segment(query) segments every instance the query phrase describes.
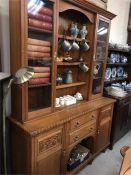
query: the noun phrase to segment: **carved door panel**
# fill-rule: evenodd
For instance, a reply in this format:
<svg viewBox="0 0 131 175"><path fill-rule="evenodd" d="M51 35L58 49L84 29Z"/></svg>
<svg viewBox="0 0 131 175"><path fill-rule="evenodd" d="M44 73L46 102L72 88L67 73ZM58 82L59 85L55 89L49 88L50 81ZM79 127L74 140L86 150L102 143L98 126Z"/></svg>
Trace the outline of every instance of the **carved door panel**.
<svg viewBox="0 0 131 175"><path fill-rule="evenodd" d="M98 126L97 141L97 151L98 151L102 149L108 145L110 140L110 135L111 121L111 117L109 117L101 121L99 127Z"/></svg>
<svg viewBox="0 0 131 175"><path fill-rule="evenodd" d="M56 175L54 174L59 174L61 173L61 169L62 151L63 146L62 143L62 128L56 128L58 129L54 129L48 132L43 135L40 135L40 136L36 138L35 151L35 168L34 173L39 174L47 175L50 174Z"/></svg>

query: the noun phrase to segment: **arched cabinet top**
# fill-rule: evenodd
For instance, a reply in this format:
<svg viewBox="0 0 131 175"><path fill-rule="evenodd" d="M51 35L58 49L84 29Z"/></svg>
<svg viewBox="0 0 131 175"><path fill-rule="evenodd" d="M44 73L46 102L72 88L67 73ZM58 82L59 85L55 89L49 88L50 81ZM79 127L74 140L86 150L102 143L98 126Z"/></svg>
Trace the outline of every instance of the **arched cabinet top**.
<svg viewBox="0 0 131 175"><path fill-rule="evenodd" d="M75 11L77 12L75 13L79 12L77 13L82 13L83 15L87 17L88 20L92 23L94 23L95 19L95 17L94 13L89 12L83 9L80 9L79 7L72 5L74 4L70 5L66 2L64 1L60 1L59 8L59 13L60 13L72 10Z"/></svg>
<svg viewBox="0 0 131 175"><path fill-rule="evenodd" d="M92 23L94 22L94 17L95 15L93 14L98 14L103 16L111 20L115 17L116 17L116 15L100 7L99 7L96 5L86 0L59 0L59 12L66 11L64 10L72 9L77 10L85 14Z"/></svg>

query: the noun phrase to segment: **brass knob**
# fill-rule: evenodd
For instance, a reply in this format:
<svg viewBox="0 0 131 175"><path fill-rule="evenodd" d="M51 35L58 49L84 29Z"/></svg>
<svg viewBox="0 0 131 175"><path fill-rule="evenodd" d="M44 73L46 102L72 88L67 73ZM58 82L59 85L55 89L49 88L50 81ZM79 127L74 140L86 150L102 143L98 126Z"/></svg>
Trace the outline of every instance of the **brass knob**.
<svg viewBox="0 0 131 175"><path fill-rule="evenodd" d="M93 131L94 128L91 127L89 130L89 131Z"/></svg>
<svg viewBox="0 0 131 175"><path fill-rule="evenodd" d="M80 122L78 121L75 123L75 127L78 128L80 127Z"/></svg>
<svg viewBox="0 0 131 175"><path fill-rule="evenodd" d="M97 133L100 134L100 130L98 129Z"/></svg>
<svg viewBox="0 0 131 175"><path fill-rule="evenodd" d="M93 114L91 117L92 121L95 117Z"/></svg>
<svg viewBox="0 0 131 175"><path fill-rule="evenodd" d="M75 136L74 141L78 141L79 140L79 136Z"/></svg>

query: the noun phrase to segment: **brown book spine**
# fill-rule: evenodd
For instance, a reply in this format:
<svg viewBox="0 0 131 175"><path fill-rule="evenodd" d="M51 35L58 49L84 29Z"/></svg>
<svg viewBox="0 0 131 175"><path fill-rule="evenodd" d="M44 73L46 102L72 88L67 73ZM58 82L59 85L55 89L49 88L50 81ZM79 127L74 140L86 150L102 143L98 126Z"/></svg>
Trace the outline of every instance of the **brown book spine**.
<svg viewBox="0 0 131 175"><path fill-rule="evenodd" d="M32 45L43 46L48 47L49 46L50 48L51 44L50 41L39 40L37 39L28 38L28 44Z"/></svg>
<svg viewBox="0 0 131 175"><path fill-rule="evenodd" d="M53 21L51 16L47 15L40 14L38 13L34 15L35 14L28 13L28 17L34 19L46 22L48 22L52 23L52 21Z"/></svg>
<svg viewBox="0 0 131 175"><path fill-rule="evenodd" d="M40 29L52 31L52 23L46 22L42 22L38 20L34 19L30 19L29 17L29 26L39 28Z"/></svg>
<svg viewBox="0 0 131 175"><path fill-rule="evenodd" d="M29 80L29 84L31 85L38 84L44 84L49 83L50 79L51 78L33 78Z"/></svg>
<svg viewBox="0 0 131 175"><path fill-rule="evenodd" d="M53 16L53 10L49 8L45 7L42 7L40 11L38 12L41 14L52 16Z"/></svg>
<svg viewBox="0 0 131 175"><path fill-rule="evenodd" d="M33 58L31 57L39 58L46 57L50 57L50 53L47 53L35 52L28 51L28 57Z"/></svg>
<svg viewBox="0 0 131 175"><path fill-rule="evenodd" d="M41 73L50 72L50 67L31 67L33 68L35 73Z"/></svg>
<svg viewBox="0 0 131 175"><path fill-rule="evenodd" d="M46 73L34 73L33 78L49 78L50 77L50 73L48 72L44 72Z"/></svg>
<svg viewBox="0 0 131 175"><path fill-rule="evenodd" d="M33 45L28 45L28 49L27 47L28 51L39 52L49 53L51 51L50 47L37 46Z"/></svg>

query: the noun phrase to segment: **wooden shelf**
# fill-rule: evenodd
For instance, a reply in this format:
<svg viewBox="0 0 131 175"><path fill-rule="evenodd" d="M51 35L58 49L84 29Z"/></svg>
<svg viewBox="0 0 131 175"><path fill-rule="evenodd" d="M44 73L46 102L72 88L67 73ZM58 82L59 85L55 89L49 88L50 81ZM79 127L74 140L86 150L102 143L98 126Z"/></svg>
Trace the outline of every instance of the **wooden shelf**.
<svg viewBox="0 0 131 175"><path fill-rule="evenodd" d="M94 80L101 79L103 78L101 77L93 77Z"/></svg>
<svg viewBox="0 0 131 175"><path fill-rule="evenodd" d="M119 81L124 81L128 79L129 78L125 78L122 77L118 78L113 79L115 78L113 78L109 80L105 80L104 82L105 84L109 84Z"/></svg>
<svg viewBox="0 0 131 175"><path fill-rule="evenodd" d="M97 42L105 44L107 43L105 41L97 40Z"/></svg>
<svg viewBox="0 0 131 175"><path fill-rule="evenodd" d="M130 51L122 50L115 48L110 48L107 50L117 52L130 53Z"/></svg>
<svg viewBox="0 0 131 175"><path fill-rule="evenodd" d="M81 86L86 84L86 82L75 82L77 83L64 84L56 86L56 89L60 89L72 87L77 86Z"/></svg>
<svg viewBox="0 0 131 175"><path fill-rule="evenodd" d="M59 38L62 39L66 38L68 40L73 40L75 39L74 38L70 36L66 36L66 37L63 35L58 35ZM78 41L79 42L83 40L80 38L76 38L75 41ZM84 40L87 42L89 42L89 40Z"/></svg>
<svg viewBox="0 0 131 175"><path fill-rule="evenodd" d="M130 66L131 64L131 63L107 63L107 66Z"/></svg>
<svg viewBox="0 0 131 175"><path fill-rule="evenodd" d="M31 31L44 33L50 34L54 33L52 31L48 30L41 29L33 27L32 27L27 28Z"/></svg>
<svg viewBox="0 0 131 175"><path fill-rule="evenodd" d="M45 86L50 86L52 84L50 83L46 84L37 84L27 86L30 88L42 87Z"/></svg>
<svg viewBox="0 0 131 175"><path fill-rule="evenodd" d="M75 66L76 64L76 66L80 64L82 62L57 62L57 66ZM86 62L85 64L87 64Z"/></svg>

